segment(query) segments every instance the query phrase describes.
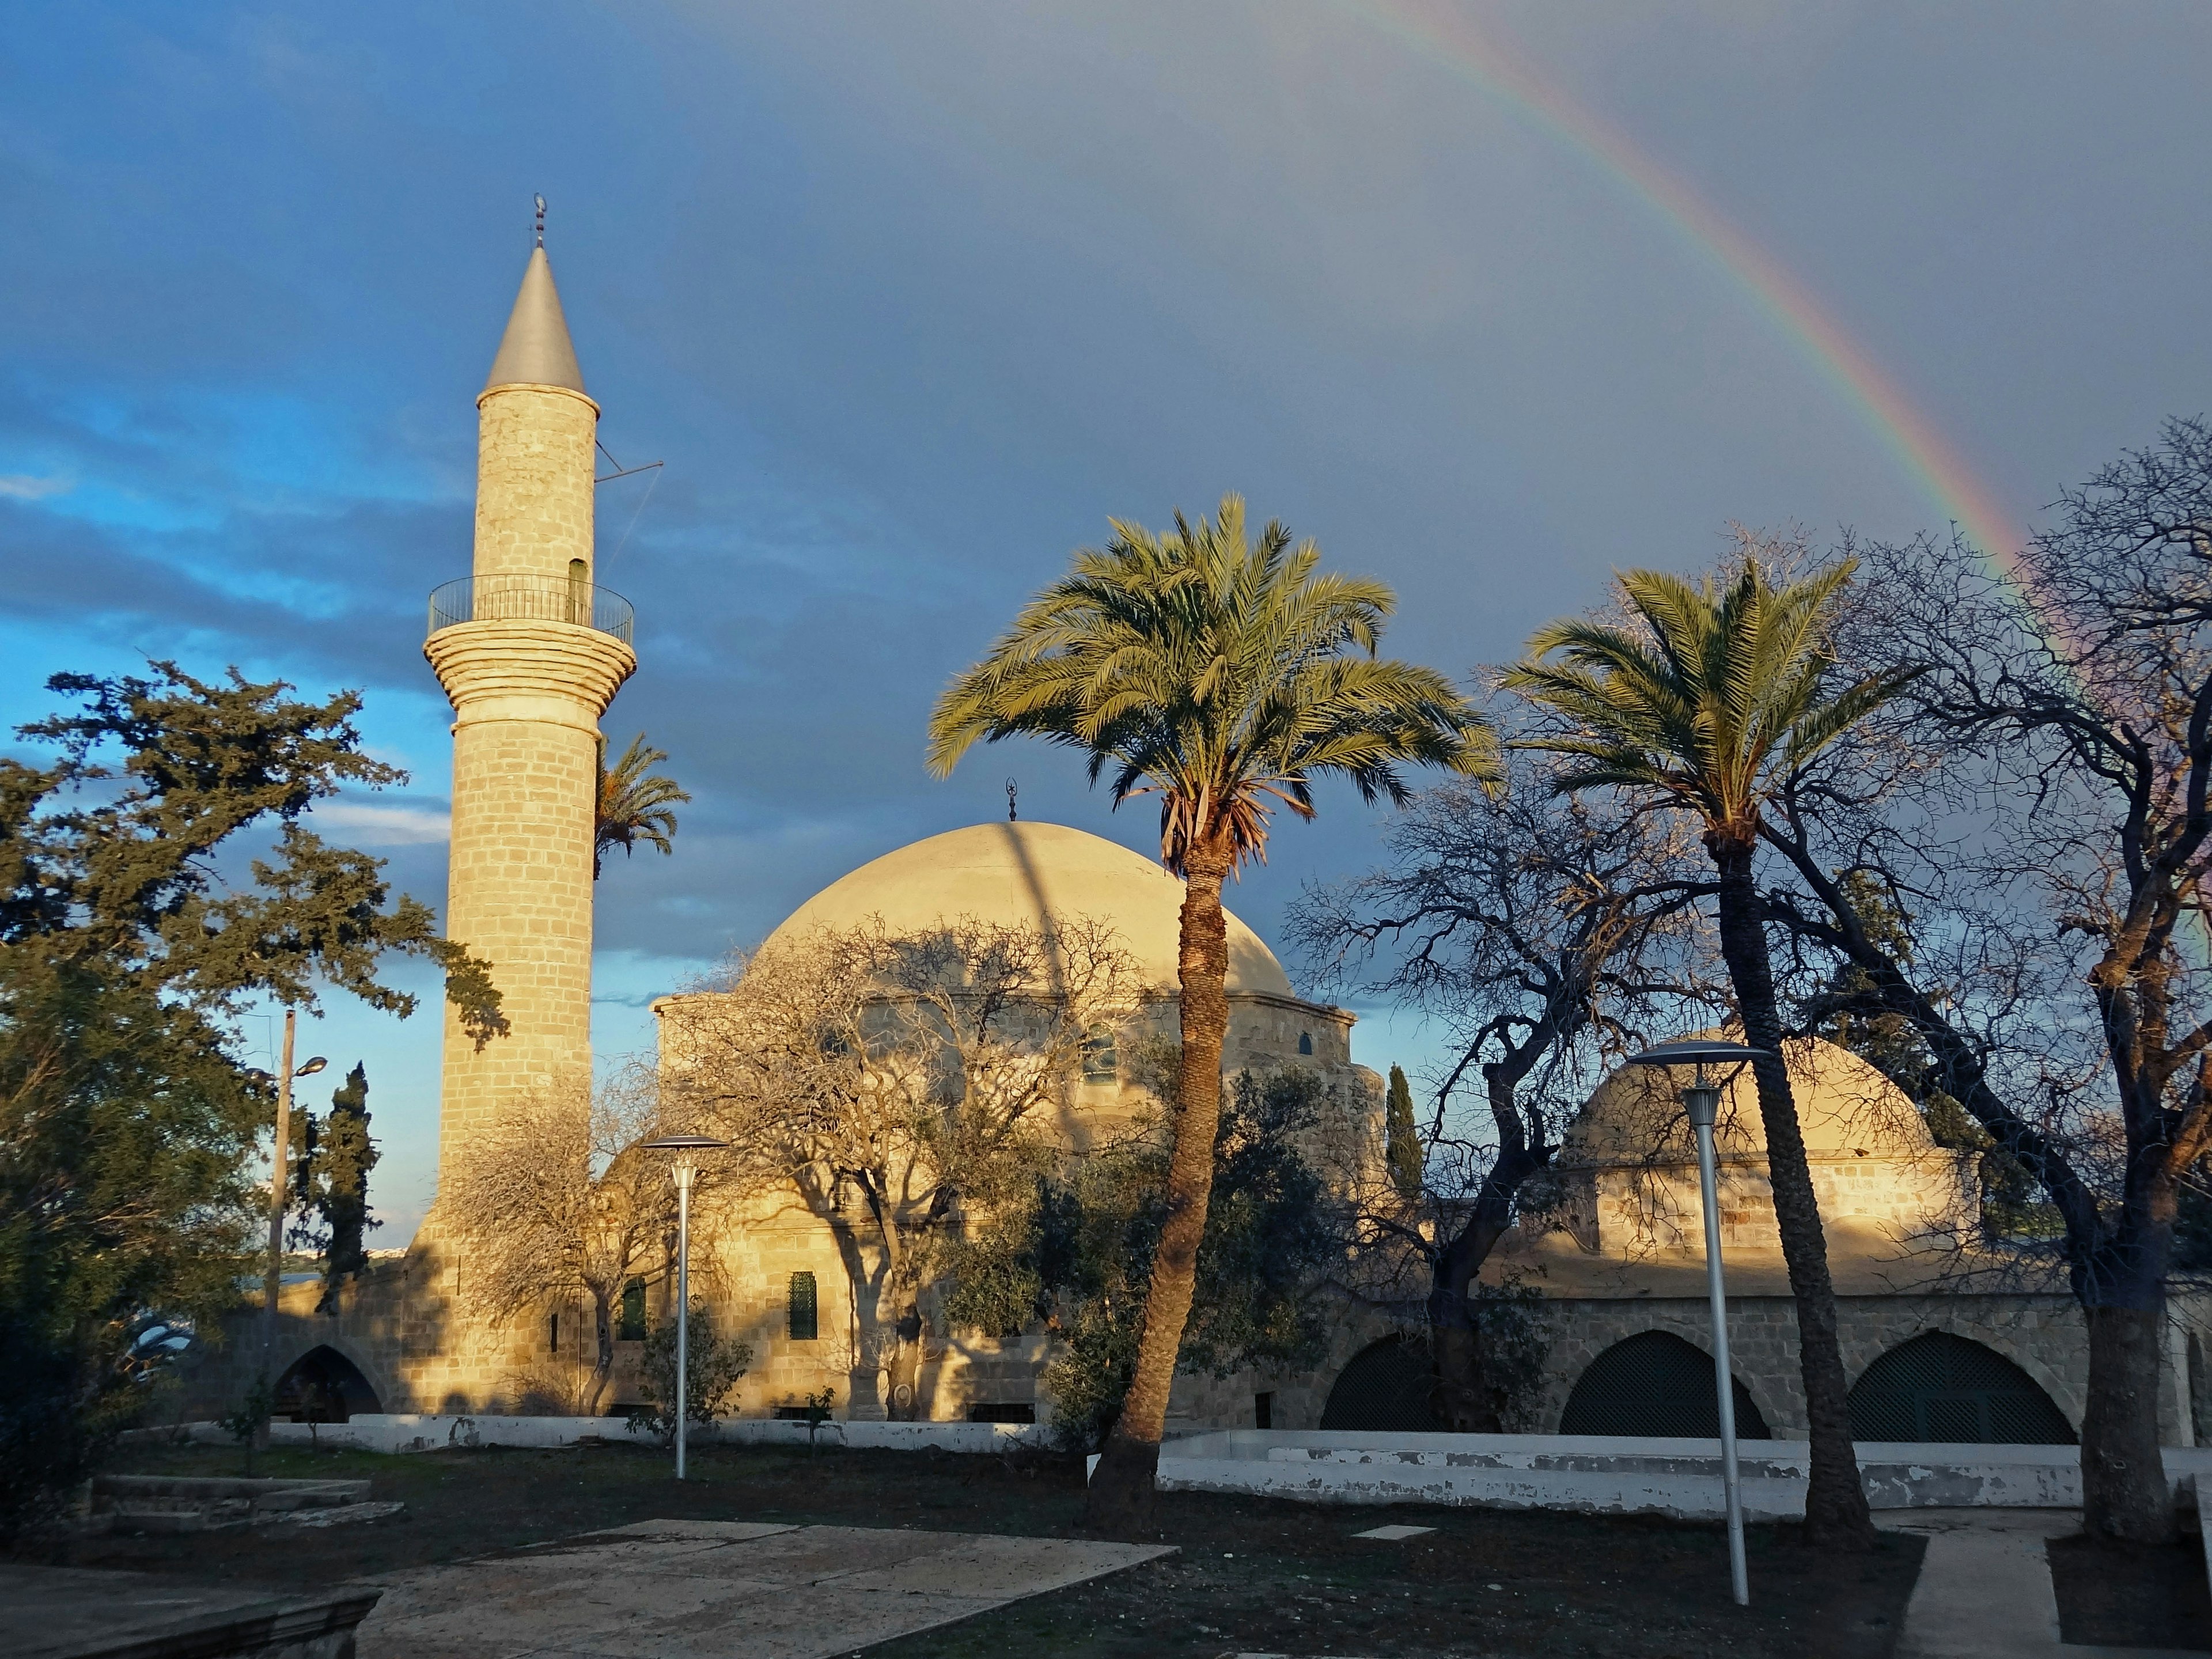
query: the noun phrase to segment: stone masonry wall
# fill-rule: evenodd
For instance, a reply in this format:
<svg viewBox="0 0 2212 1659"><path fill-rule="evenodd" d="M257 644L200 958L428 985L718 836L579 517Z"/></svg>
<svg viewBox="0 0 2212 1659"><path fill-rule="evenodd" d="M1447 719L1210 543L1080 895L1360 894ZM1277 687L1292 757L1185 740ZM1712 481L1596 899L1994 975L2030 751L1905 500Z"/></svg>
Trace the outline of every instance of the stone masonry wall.
<svg viewBox="0 0 2212 1659"><path fill-rule="evenodd" d="M588 573L593 562L595 442L598 407L587 396L562 388L515 384L492 389L480 397L478 474L475 535L474 574L526 574L567 578L571 559L582 559Z"/></svg>

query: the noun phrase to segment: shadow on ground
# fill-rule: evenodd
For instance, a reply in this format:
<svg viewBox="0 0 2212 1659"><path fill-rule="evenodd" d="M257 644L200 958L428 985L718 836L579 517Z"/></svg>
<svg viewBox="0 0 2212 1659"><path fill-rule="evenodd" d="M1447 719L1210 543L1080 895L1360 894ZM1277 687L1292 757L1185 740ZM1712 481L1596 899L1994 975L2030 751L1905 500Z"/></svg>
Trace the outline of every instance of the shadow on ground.
<svg viewBox="0 0 2212 1659"><path fill-rule="evenodd" d="M1154 1541L1179 1546L1178 1555L872 1650L887 1659L1030 1653L1096 1659L1264 1650L1291 1654L1605 1656L1605 1659L1683 1659L1707 1654L1882 1659L1895 1643L1923 1544L1891 1534L1872 1556L1843 1556L1804 1548L1790 1526L1750 1529L1753 1607L1740 1611L1728 1600L1725 1543L1719 1527L1650 1520L1395 1506L1383 1512L1206 1494L1164 1494ZM601 1528L659 1518L761 1521L1077 1537L1082 1475L1074 1462L1031 1453L999 1458L949 1454L707 1447L694 1450L690 1481L675 1483L664 1455L611 1445L550 1451L471 1450L400 1455L286 1449L261 1458L259 1474L370 1478L375 1498L405 1503L404 1517L307 1534L276 1527L192 1536L85 1538L47 1555L72 1565L128 1567L296 1588L484 1555ZM119 1468L143 1473L239 1473L235 1452L185 1448L137 1454ZM1394 1543L1352 1537L1387 1521L1435 1528Z"/></svg>

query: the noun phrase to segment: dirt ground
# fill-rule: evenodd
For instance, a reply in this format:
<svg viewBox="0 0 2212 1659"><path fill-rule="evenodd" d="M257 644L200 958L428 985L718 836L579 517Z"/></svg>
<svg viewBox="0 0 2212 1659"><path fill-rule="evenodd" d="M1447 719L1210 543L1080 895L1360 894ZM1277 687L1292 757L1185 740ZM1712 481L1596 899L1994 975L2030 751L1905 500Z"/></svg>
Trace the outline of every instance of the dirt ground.
<svg viewBox="0 0 2212 1659"><path fill-rule="evenodd" d="M2135 1547L2082 1536L2053 1540L2047 1547L2063 1639L2070 1644L2202 1650L2208 1648L2207 1632L2212 1632L2212 1601L2201 1540L2194 1536L2159 1548Z"/></svg>
<svg viewBox="0 0 2212 1659"><path fill-rule="evenodd" d="M871 1650L877 1659L1001 1656L1010 1651L1092 1659L1265 1650L1297 1655L1531 1655L1679 1659L1712 1655L1884 1659L1895 1642L1923 1545L1893 1534L1870 1557L1808 1551L1789 1528L1755 1527L1749 1536L1753 1607L1740 1611L1729 1601L1724 1538L1717 1527L1632 1519L1422 1508L1349 1509L1195 1493L1161 1497L1158 1537L1180 1553L1153 1564ZM1073 1462L1029 1454L1001 1458L945 1454L708 1447L693 1450L690 1481L674 1482L666 1455L630 1445L556 1451L477 1450L399 1455L284 1449L258 1458L256 1474L371 1479L374 1498L404 1501L404 1516L322 1530L277 1527L182 1536L97 1536L47 1547L45 1559L302 1589L368 1573L498 1553L593 1528L660 1517L781 1521L1075 1536L1082 1475ZM133 1453L118 1473L242 1474L235 1450L186 1448ZM1426 1526L1434 1532L1394 1544L1351 1535L1389 1522Z"/></svg>

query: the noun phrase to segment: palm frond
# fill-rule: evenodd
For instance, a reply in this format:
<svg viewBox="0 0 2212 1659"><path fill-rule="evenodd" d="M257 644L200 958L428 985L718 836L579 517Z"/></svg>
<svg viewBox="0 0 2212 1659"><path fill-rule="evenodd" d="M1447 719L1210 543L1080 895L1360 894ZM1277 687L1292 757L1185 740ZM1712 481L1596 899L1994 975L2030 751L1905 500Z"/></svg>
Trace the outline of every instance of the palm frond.
<svg viewBox="0 0 2212 1659"><path fill-rule="evenodd" d="M1871 677L1835 693L1827 641L1855 564L1846 560L1778 589L1749 556L1730 580L1693 582L1662 571L1627 570L1618 580L1641 631L1570 618L1542 627L1500 683L1561 717L1565 730L1523 739L1518 746L1543 749L1572 758L1555 784L1563 793L1602 786L1656 790L1705 817L1711 829L1733 838L1755 836L1764 800L1773 787L1894 694L1911 673Z"/></svg>
<svg viewBox="0 0 2212 1659"><path fill-rule="evenodd" d="M1496 744L1477 710L1443 675L1376 655L1394 598L1381 582L1322 570L1320 549L1273 521L1249 538L1242 500L1229 495L1210 519L1177 516L1165 534L1115 520L1106 547L1079 550L1067 574L1030 600L982 659L945 688L932 716L927 758L930 771L945 776L974 744L1026 735L1087 750L1092 781L1109 775L1115 802L1147 792L1162 795L1162 860L1180 874L1195 848L1227 848L1232 865L1264 856L1270 800L1310 816L1313 777L1340 775L1369 798L1403 796L1402 767L1427 763L1484 780L1496 776Z"/></svg>
<svg viewBox="0 0 2212 1659"><path fill-rule="evenodd" d="M600 875L605 854L618 845L629 856L640 842L657 848L664 854L672 854L672 838L678 826L674 807L693 799L671 778L650 769L668 758L665 752L648 745L642 732L635 737L611 768L606 765L602 747L596 804L593 859L595 881Z"/></svg>

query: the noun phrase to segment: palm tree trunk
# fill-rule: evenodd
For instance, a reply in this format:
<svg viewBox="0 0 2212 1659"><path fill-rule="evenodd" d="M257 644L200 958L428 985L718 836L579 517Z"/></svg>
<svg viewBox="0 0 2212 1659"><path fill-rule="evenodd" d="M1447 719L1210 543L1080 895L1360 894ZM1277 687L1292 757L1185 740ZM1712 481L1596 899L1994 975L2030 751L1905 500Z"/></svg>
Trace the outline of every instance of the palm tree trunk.
<svg viewBox="0 0 2212 1659"><path fill-rule="evenodd" d="M1766 939L1753 885L1752 842L1710 835L1707 844L1718 868L1719 937L1749 1046L1769 1051L1753 1068L1765 1137L1774 1209L1798 1319L1802 1379L1807 1404L1811 1468L1805 1518L1808 1542L1870 1549L1876 1539L1851 1443L1847 1385L1840 1354L1838 1311L1826 1253L1825 1238L1793 1095L1781 1054L1781 1030Z"/></svg>
<svg viewBox="0 0 2212 1659"><path fill-rule="evenodd" d="M1181 911L1180 965L1182 1056L1165 1218L1152 1267L1134 1376L1088 1490L1084 1522L1093 1529L1124 1532L1146 1528L1151 1521L1156 1472L1175 1367L1194 1291L1196 1261L1208 1210L1220 1111L1222 1054L1227 1024L1225 923L1220 890L1231 863L1225 846L1195 848L1187 865L1186 896Z"/></svg>

